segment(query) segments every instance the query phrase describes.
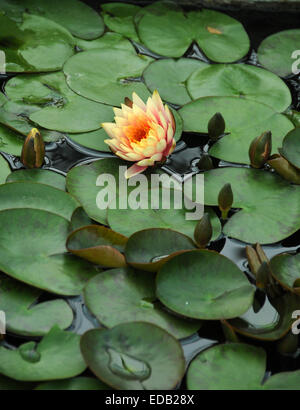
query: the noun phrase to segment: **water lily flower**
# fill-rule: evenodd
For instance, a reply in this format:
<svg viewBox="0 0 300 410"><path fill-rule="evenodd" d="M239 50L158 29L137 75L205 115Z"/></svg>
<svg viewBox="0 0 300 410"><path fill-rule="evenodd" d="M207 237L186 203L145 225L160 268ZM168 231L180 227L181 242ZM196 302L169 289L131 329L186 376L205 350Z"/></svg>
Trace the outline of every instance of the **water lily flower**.
<svg viewBox="0 0 300 410"><path fill-rule="evenodd" d="M115 118L115 123L103 123L102 126L111 139L104 140L116 155L125 160L135 162L125 173L125 177L129 178L142 172L157 163L163 163L166 159L174 150L176 143L174 139L175 129L175 120L168 106L163 104L158 91L154 91L152 97L148 97L146 105L136 93L132 94L132 101L127 98L121 108L114 108Z"/></svg>

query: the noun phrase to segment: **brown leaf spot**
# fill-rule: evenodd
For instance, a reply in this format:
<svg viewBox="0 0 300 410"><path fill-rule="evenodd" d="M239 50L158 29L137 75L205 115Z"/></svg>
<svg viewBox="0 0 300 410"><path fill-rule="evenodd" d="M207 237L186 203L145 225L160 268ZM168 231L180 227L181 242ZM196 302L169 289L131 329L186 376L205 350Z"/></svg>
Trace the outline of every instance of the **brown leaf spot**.
<svg viewBox="0 0 300 410"><path fill-rule="evenodd" d="M215 34L219 35L223 33L219 30L215 28L208 26L206 28L208 32L212 33L210 34Z"/></svg>

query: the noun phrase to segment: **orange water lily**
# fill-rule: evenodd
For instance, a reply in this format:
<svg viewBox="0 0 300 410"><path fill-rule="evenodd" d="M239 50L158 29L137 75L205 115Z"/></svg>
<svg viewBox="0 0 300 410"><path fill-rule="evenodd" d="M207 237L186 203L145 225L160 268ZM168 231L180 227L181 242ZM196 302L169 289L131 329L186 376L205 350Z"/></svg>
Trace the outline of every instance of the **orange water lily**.
<svg viewBox="0 0 300 410"><path fill-rule="evenodd" d="M133 93L132 100L126 99L126 103L121 105L121 108L114 108L115 118L115 123L103 123L102 126L106 132L111 138L105 141L116 155L128 161L137 162L126 170L125 178L129 178L142 172L148 167L160 162L164 162L168 156L172 153L175 147L176 143L174 139L175 129L175 123L173 115L168 106L163 104L160 96L158 92L154 91L152 97L148 97L146 105L136 93Z"/></svg>

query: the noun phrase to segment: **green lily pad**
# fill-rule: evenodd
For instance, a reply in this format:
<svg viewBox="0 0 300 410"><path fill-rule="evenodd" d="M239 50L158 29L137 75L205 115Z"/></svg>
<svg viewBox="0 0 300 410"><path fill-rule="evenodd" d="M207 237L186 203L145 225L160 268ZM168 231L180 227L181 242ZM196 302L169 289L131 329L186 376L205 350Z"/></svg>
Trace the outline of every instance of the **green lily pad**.
<svg viewBox="0 0 300 410"><path fill-rule="evenodd" d="M193 72L206 68L207 64L198 60L189 58L181 58L177 60L171 59L163 59L152 62L145 70L143 74L144 81L151 92L157 89L163 100L174 104L183 105L191 101L191 97L186 87L188 79Z"/></svg>
<svg viewBox="0 0 300 410"><path fill-rule="evenodd" d="M130 4L126 4L119 2L114 3L109 3L101 5L102 11L102 15L105 23L108 28L113 31L131 39L139 43L139 39L135 28L134 19L135 14L140 11L140 7L136 5Z"/></svg>
<svg viewBox="0 0 300 410"><path fill-rule="evenodd" d="M169 57L181 57L193 42L196 41L207 57L213 61L220 62L231 62L239 60L247 54L250 44L248 36L240 22L224 14L211 10L204 10L198 11L184 12L178 9L176 11L171 3L169 7L164 3L159 11L158 4L155 9L148 9L139 20L138 25L138 34L143 43L151 50L158 54Z"/></svg>
<svg viewBox="0 0 300 410"><path fill-rule="evenodd" d="M177 338L182 338L187 337L196 332L201 326L201 322L197 321L189 321L171 315L163 309L161 305L156 301L155 288L155 279L152 274L137 270L129 268L108 270L98 275L89 281L84 290L84 299L87 306L94 315L96 316L100 323L109 328L120 324L132 321L140 321L152 323L164 329Z"/></svg>
<svg viewBox="0 0 300 410"><path fill-rule="evenodd" d="M97 273L96 269L90 264L72 255L66 254L65 242L70 228L69 222L62 217L43 210L33 209L12 209L0 212L0 231L2 232L0 240L0 269L7 274L12 277L35 287L49 291L53 293L64 295L76 295L80 294L85 284L91 277Z"/></svg>
<svg viewBox="0 0 300 410"><path fill-rule="evenodd" d="M295 128L295 129L289 132L285 137L283 141L282 149L280 151L281 154L294 166L299 169L300 169L300 128Z"/></svg>
<svg viewBox="0 0 300 410"><path fill-rule="evenodd" d="M55 22L43 17L23 13L22 23L17 23L10 19L4 14L0 15L1 30L0 39L0 45L6 56L6 72L30 72L53 71L61 69L66 60L74 53L74 41L72 35L64 28Z"/></svg>
<svg viewBox="0 0 300 410"><path fill-rule="evenodd" d="M43 75L21 76L15 77L8 81L5 90L8 97L15 102L22 102L31 105L40 106L29 115L29 119L40 126L48 129L74 133L86 132L95 130L100 128L102 122L112 120L113 117L111 108L103 104L99 104L82 97L70 90L66 83L65 78L62 72Z"/></svg>
<svg viewBox="0 0 300 410"><path fill-rule="evenodd" d="M80 48L81 51L87 51L91 49L100 48L100 49L104 48L108 48L121 49L129 51L133 51L134 47L129 40L125 38L119 34L110 32L106 32L103 36L98 38L94 40L89 40L76 39L76 46Z"/></svg>
<svg viewBox="0 0 300 410"><path fill-rule="evenodd" d="M84 371L86 366L80 352L80 337L79 335L61 330L57 327L53 327L43 338L37 347L36 351L40 356L40 360L35 363L25 360L21 355L19 349L11 350L4 347L0 347L0 373L6 376L19 381L43 381L65 379L78 375Z"/></svg>
<svg viewBox="0 0 300 410"><path fill-rule="evenodd" d="M229 162L242 163L249 164L249 159L248 152L251 141L256 137L269 130L272 132L272 138L273 152L276 153L278 148L282 145L283 138L290 130L294 128L292 122L282 114L276 113L273 109L268 106L258 102L250 100L233 97L205 97L194 101L182 107L179 111L184 123L184 131L193 132L207 133L207 126L210 119L216 112L220 112L225 119L226 127L225 132L230 134L225 136L217 141L208 152L213 156ZM251 121L249 121L249 113L251 113Z"/></svg>
<svg viewBox="0 0 300 410"><path fill-rule="evenodd" d="M5 182L7 177L11 172L11 171L10 167L7 161L3 158L1 154L0 155L0 184L6 183Z"/></svg>
<svg viewBox="0 0 300 410"><path fill-rule="evenodd" d="M190 364L187 375L187 386L189 390L293 390L300 390L299 380L300 371L279 373L272 376L263 384L262 383L264 378L266 365L266 356L265 351L261 348L241 343L231 343L227 344L214 346L200 353Z"/></svg>
<svg viewBox="0 0 300 410"><path fill-rule="evenodd" d="M19 156L21 153L24 141L24 138L23 138L18 134L12 130L1 124L0 125L0 150L3 152L10 154Z"/></svg>
<svg viewBox="0 0 300 410"><path fill-rule="evenodd" d="M293 63L297 63L295 59L293 59L292 55L294 51L299 49L300 33L300 29L293 29L291 30L287 30L276 33L269 36L263 40L258 49L258 59L261 65L280 76L285 77L292 74L293 67Z"/></svg>
<svg viewBox="0 0 300 410"><path fill-rule="evenodd" d="M78 94L94 101L118 106L123 102L125 97L131 98L132 93L136 92L142 99L146 99L150 95L145 85L140 81L135 80L139 78L146 67L152 59L149 57L138 55L133 51L117 49L108 49L95 49L79 53L68 60L64 67L64 71L69 87Z"/></svg>
<svg viewBox="0 0 300 410"><path fill-rule="evenodd" d="M123 253L128 238L103 226L95 225L91 225L82 227L71 233L68 238L66 244L68 251L92 263L100 265L104 267L122 267L127 265Z"/></svg>
<svg viewBox="0 0 300 410"><path fill-rule="evenodd" d="M54 0L43 2L39 0L22 0L25 9L26 9L31 13L46 17L61 25L71 32L74 36L85 39L94 39L102 35L104 31L104 24L100 15L94 10L82 1L74 0Z"/></svg>
<svg viewBox="0 0 300 410"><path fill-rule="evenodd" d="M62 299L57 299L35 304L42 293L39 289L32 288L12 279L5 275L0 274L0 310L4 311L6 315L6 325L7 331L24 336L44 336L54 325L58 325L61 329L65 329L72 324L73 317L73 313L67 302Z"/></svg>
<svg viewBox="0 0 300 410"><path fill-rule="evenodd" d="M34 182L26 181L28 182L13 182L0 185L0 211L11 209L23 209L27 208L34 209L38 209L50 212L60 216L71 221L71 217L74 211L79 205L77 201L72 196L61 190L48 185L41 184Z"/></svg>
<svg viewBox="0 0 300 410"><path fill-rule="evenodd" d="M164 263L175 255L186 250L196 249L195 243L188 237L178 232L168 229L151 228L153 229L145 229L137 232L130 236L125 249L125 255L127 263L134 267L134 268L152 272L158 271Z"/></svg>
<svg viewBox="0 0 300 410"><path fill-rule="evenodd" d="M193 250L175 256L164 264L158 273L156 282L157 286L156 294L160 301L172 311L185 316L197 319L214 320L232 318L242 315L249 309L253 302L254 288L248 281L242 272L238 269L236 265L224 256L212 251L202 250Z"/></svg>
<svg viewBox="0 0 300 410"><path fill-rule="evenodd" d="M88 216L82 207L78 207L74 212L71 219L71 230L74 231L77 229L78 229L85 226L92 225L92 221Z"/></svg>
<svg viewBox="0 0 300 410"><path fill-rule="evenodd" d="M159 327L149 323L141 322L128 322L130 323L121 324L111 329L105 330L97 329L91 330L84 334L81 339L81 349L86 362L91 370L95 373L98 378L113 388L123 390L168 390L173 389L182 378L185 370L185 363L182 349L178 341L172 336L164 330Z"/></svg>
<svg viewBox="0 0 300 410"><path fill-rule="evenodd" d="M276 280L283 286L288 289L297 293L300 294L300 254L295 255L286 253L282 253L275 256L271 259L270 263L271 271Z"/></svg>
<svg viewBox="0 0 300 410"><path fill-rule="evenodd" d="M203 69L202 67L191 75L187 82L187 89L192 99L197 99L201 97L214 96L233 96L252 100L263 103L271 107L278 112L282 112L289 107L292 101L290 91L286 84L279 78L275 75L266 70L253 66L245 64L221 64L217 65L210 65Z"/></svg>
<svg viewBox="0 0 300 410"><path fill-rule="evenodd" d="M300 209L300 187L291 185L276 174L261 170L257 170L245 168L236 168L226 167L208 171L205 174L205 204L213 206L218 204L218 195L220 190L226 183L230 183L233 191L233 207L242 209L229 218L222 231L227 235L245 242L265 244L278 242L286 238L296 232L300 227L299 213Z"/></svg>
<svg viewBox="0 0 300 410"><path fill-rule="evenodd" d="M45 382L38 385L34 390L110 390L110 388L99 380L91 377L78 377L70 379L48 382Z"/></svg>
<svg viewBox="0 0 300 410"><path fill-rule="evenodd" d="M43 169L20 169L22 170L17 170L9 174L5 182L32 182L51 186L60 190L65 191L66 189L65 177L62 175L52 171Z"/></svg>
<svg viewBox="0 0 300 410"><path fill-rule="evenodd" d="M237 332L245 336L260 340L272 341L280 339L286 335L292 326L294 320L291 314L300 307L300 297L292 293L288 293L280 297L268 301L258 312L254 312L253 307L241 317L229 321L230 326Z"/></svg>

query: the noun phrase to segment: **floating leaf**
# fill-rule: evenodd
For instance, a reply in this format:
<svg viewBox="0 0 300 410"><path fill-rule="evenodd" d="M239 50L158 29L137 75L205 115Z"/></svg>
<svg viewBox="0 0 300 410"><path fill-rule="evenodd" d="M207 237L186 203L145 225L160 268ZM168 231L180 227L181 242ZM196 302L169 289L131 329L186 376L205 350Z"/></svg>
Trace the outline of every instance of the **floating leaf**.
<svg viewBox="0 0 300 410"><path fill-rule="evenodd" d="M98 38L94 40L89 41L80 39L76 39L76 46L82 51L87 51L91 49L98 48L102 49L103 48L107 48L120 49L129 51L133 51L134 47L131 42L119 34L110 32L106 32L103 36Z"/></svg>
<svg viewBox="0 0 300 410"><path fill-rule="evenodd" d="M64 330L72 324L73 317L73 313L67 302L61 299L57 299L39 303L36 303L42 292L37 289L32 288L12 279L5 275L0 275L0 310L4 311L6 315L6 323L7 331L24 336L40 336L45 335L55 324Z"/></svg>
<svg viewBox="0 0 300 410"><path fill-rule="evenodd" d="M256 137L269 130L272 132L273 152L276 152L281 145L284 137L290 130L294 128L292 123L283 115L277 113L267 106L261 103L245 99L241 99L233 97L205 97L194 101L182 107L179 111L184 123L184 131L206 133L208 121L216 112L220 112L225 119L226 127L225 132L231 133L218 140L208 152L213 156L229 162L242 163L249 163L248 151L251 141ZM249 121L249 113L251 113L251 121Z"/></svg>
<svg viewBox="0 0 300 410"><path fill-rule="evenodd" d="M187 82L187 88L192 99L197 99L201 97L214 96L233 96L257 101L268 105L278 112L283 112L291 103L291 94L288 87L282 80L272 73L258 67L245 64L220 64L216 65L210 65L200 69L190 76Z"/></svg>
<svg viewBox="0 0 300 410"><path fill-rule="evenodd" d="M276 255L271 259L270 263L271 271L276 280L283 286L288 289L299 294L300 294L300 285L299 281L300 277L300 254L295 255L286 253L283 253Z"/></svg>
<svg viewBox="0 0 300 410"><path fill-rule="evenodd" d="M46 18L32 15L24 13L22 22L16 23L3 14L0 15L1 30L0 39L0 45L6 56L6 72L30 72L53 71L61 69L64 63L74 52L73 50L74 42L72 35L68 31L58 24Z"/></svg>
<svg viewBox="0 0 300 410"><path fill-rule="evenodd" d="M26 170L20 169L22 170L17 170L9 174L5 182L32 182L51 186L60 190L65 191L65 177L62 175L52 171L43 169L34 169Z"/></svg>
<svg viewBox="0 0 300 410"><path fill-rule="evenodd" d="M136 92L142 99L146 99L150 94L145 85L138 80L144 70L151 60L149 57L138 55L133 51L117 49L95 49L79 53L68 60L64 67L64 72L66 76L67 82L71 89L78 94L94 101L118 106L123 102L125 97L131 97L132 93Z"/></svg>
<svg viewBox="0 0 300 410"><path fill-rule="evenodd" d="M279 32L271 35L263 40L258 49L258 59L261 65L280 76L285 77L291 74L293 69L293 64L297 60L293 60L292 54L299 48L300 34L300 29L293 29Z"/></svg>
<svg viewBox="0 0 300 410"><path fill-rule="evenodd" d="M0 269L7 274L12 277L35 287L59 294L66 295L76 295L80 294L86 282L97 272L92 265L72 255L66 254L65 242L70 229L69 222L62 217L46 211L37 209L12 209L0 212L0 231L2 232L0 240Z"/></svg>
<svg viewBox="0 0 300 410"><path fill-rule="evenodd" d="M231 318L239 316L247 311L252 304L253 300L254 288L250 284L242 272L237 268L235 264L225 257L215 252L204 250L194 250L177 255L165 263L158 273L156 294L160 301L172 311L185 316L197 319L213 320Z"/></svg>
<svg viewBox="0 0 300 410"><path fill-rule="evenodd" d="M78 377L70 379L41 383L34 390L110 390L109 386L106 385L99 380L91 377Z"/></svg>
<svg viewBox="0 0 300 410"><path fill-rule="evenodd" d="M76 376L84 371L86 366L80 352L79 342L80 336L70 332L63 331L54 326L43 338L35 351L40 355L40 361L33 363L23 359L18 350L11 350L4 347L0 347L0 372L4 375L19 381L40 381L64 379Z"/></svg>
<svg viewBox="0 0 300 410"><path fill-rule="evenodd" d="M22 147L24 142L24 138L23 138L18 134L12 130L1 124L0 125L0 151L10 154L19 156L21 153Z"/></svg>
<svg viewBox="0 0 300 410"><path fill-rule="evenodd" d="M26 103L30 105L39 106L39 110L35 108L33 112L29 114L29 119L34 122L45 128L65 132L77 133L98 130L101 126L101 122L112 120L113 114L111 108L103 104L99 104L82 97L70 90L65 81L65 78L62 72L43 75L19 76L13 78L7 82L5 90L9 98L14 101Z"/></svg>
<svg viewBox="0 0 300 410"><path fill-rule="evenodd" d="M191 101L191 97L186 88L187 81L193 72L207 68L207 64L198 60L189 58L181 58L177 60L171 59L161 59L153 62L144 70L143 77L147 86L151 92L157 89L163 100L174 104L183 105Z"/></svg>
<svg viewBox="0 0 300 410"><path fill-rule="evenodd" d="M128 239L126 237L103 226L93 225L85 226L78 229L70 234L67 240L67 247L68 251L90 262L106 267L122 267L127 265L123 254L124 248Z"/></svg>
<svg viewBox="0 0 300 410"><path fill-rule="evenodd" d="M103 11L102 15L105 23L108 28L113 31L131 39L135 41L139 42L134 23L134 15L140 10L139 6L131 4L126 4L119 2L114 3L108 3L101 6Z"/></svg>
<svg viewBox="0 0 300 410"><path fill-rule="evenodd" d="M195 249L196 247L193 241L188 237L170 229L160 229L154 228L152 229L144 229L133 234L129 239L126 245L125 252L126 261L132 266L138 269L152 272L156 272L164 263L175 255L184 251L187 250Z"/></svg>
<svg viewBox="0 0 300 410"><path fill-rule="evenodd" d="M149 323L139 322L128 322L130 323L121 324L111 329L105 330L94 329L89 331L82 336L81 341L81 349L86 362L92 371L104 382L116 389L125 390L141 390L145 389L150 390L155 390L159 389L168 390L174 388L184 375L185 364L182 349L176 339L164 330L159 327ZM112 359L115 363L119 354L119 365L123 363L123 372L116 372L115 367L112 368ZM138 377L138 373L142 370L143 377ZM133 369L128 369L129 365L129 358ZM145 375L145 368L151 370ZM132 373L136 375L133 381ZM112 351L115 357L112 358Z"/></svg>
<svg viewBox="0 0 300 410"><path fill-rule="evenodd" d="M183 13L179 8L175 9L171 3L170 5L158 3L154 9L148 8L138 22L138 34L143 43L151 50L158 54L169 57L181 57L189 47L193 41L197 42L207 57L213 61L220 62L232 62L240 59L248 52L250 44L248 36L240 22L222 13L211 10L192 11Z"/></svg>
<svg viewBox="0 0 300 410"><path fill-rule="evenodd" d="M201 326L201 322L197 321L187 321L171 315L164 310L160 304L156 302L155 287L155 279L152 274L137 270L128 267L123 269L116 269L105 271L89 281L84 290L84 299L87 306L91 311L103 325L110 328L119 324L134 321L140 321L152 323L164 329L177 338L184 338L189 336L198 330ZM126 305L126 309L122 308Z"/></svg>
<svg viewBox="0 0 300 410"><path fill-rule="evenodd" d="M289 132L285 137L283 141L282 150L281 148L280 152L292 165L300 170L300 128L295 128L295 129Z"/></svg>
<svg viewBox="0 0 300 410"><path fill-rule="evenodd" d="M230 344L218 345L201 352L192 362L188 370L187 377L187 386L189 390L274 390L278 389L283 390L300 390L299 379L300 371L279 373L271 377L262 385L264 377L266 365L266 356L265 351L261 348L241 343L228 343Z"/></svg>
<svg viewBox="0 0 300 410"><path fill-rule="evenodd" d="M217 205L217 200L219 191L226 183L230 183L232 188L234 198L233 207L242 209L230 217L223 230L226 235L250 243L258 243L263 244L274 243L286 238L296 232L300 227L299 213L300 207L300 187L291 185L275 174L266 171L243 168L235 168L227 167L208 171L205 174L205 205Z"/></svg>

